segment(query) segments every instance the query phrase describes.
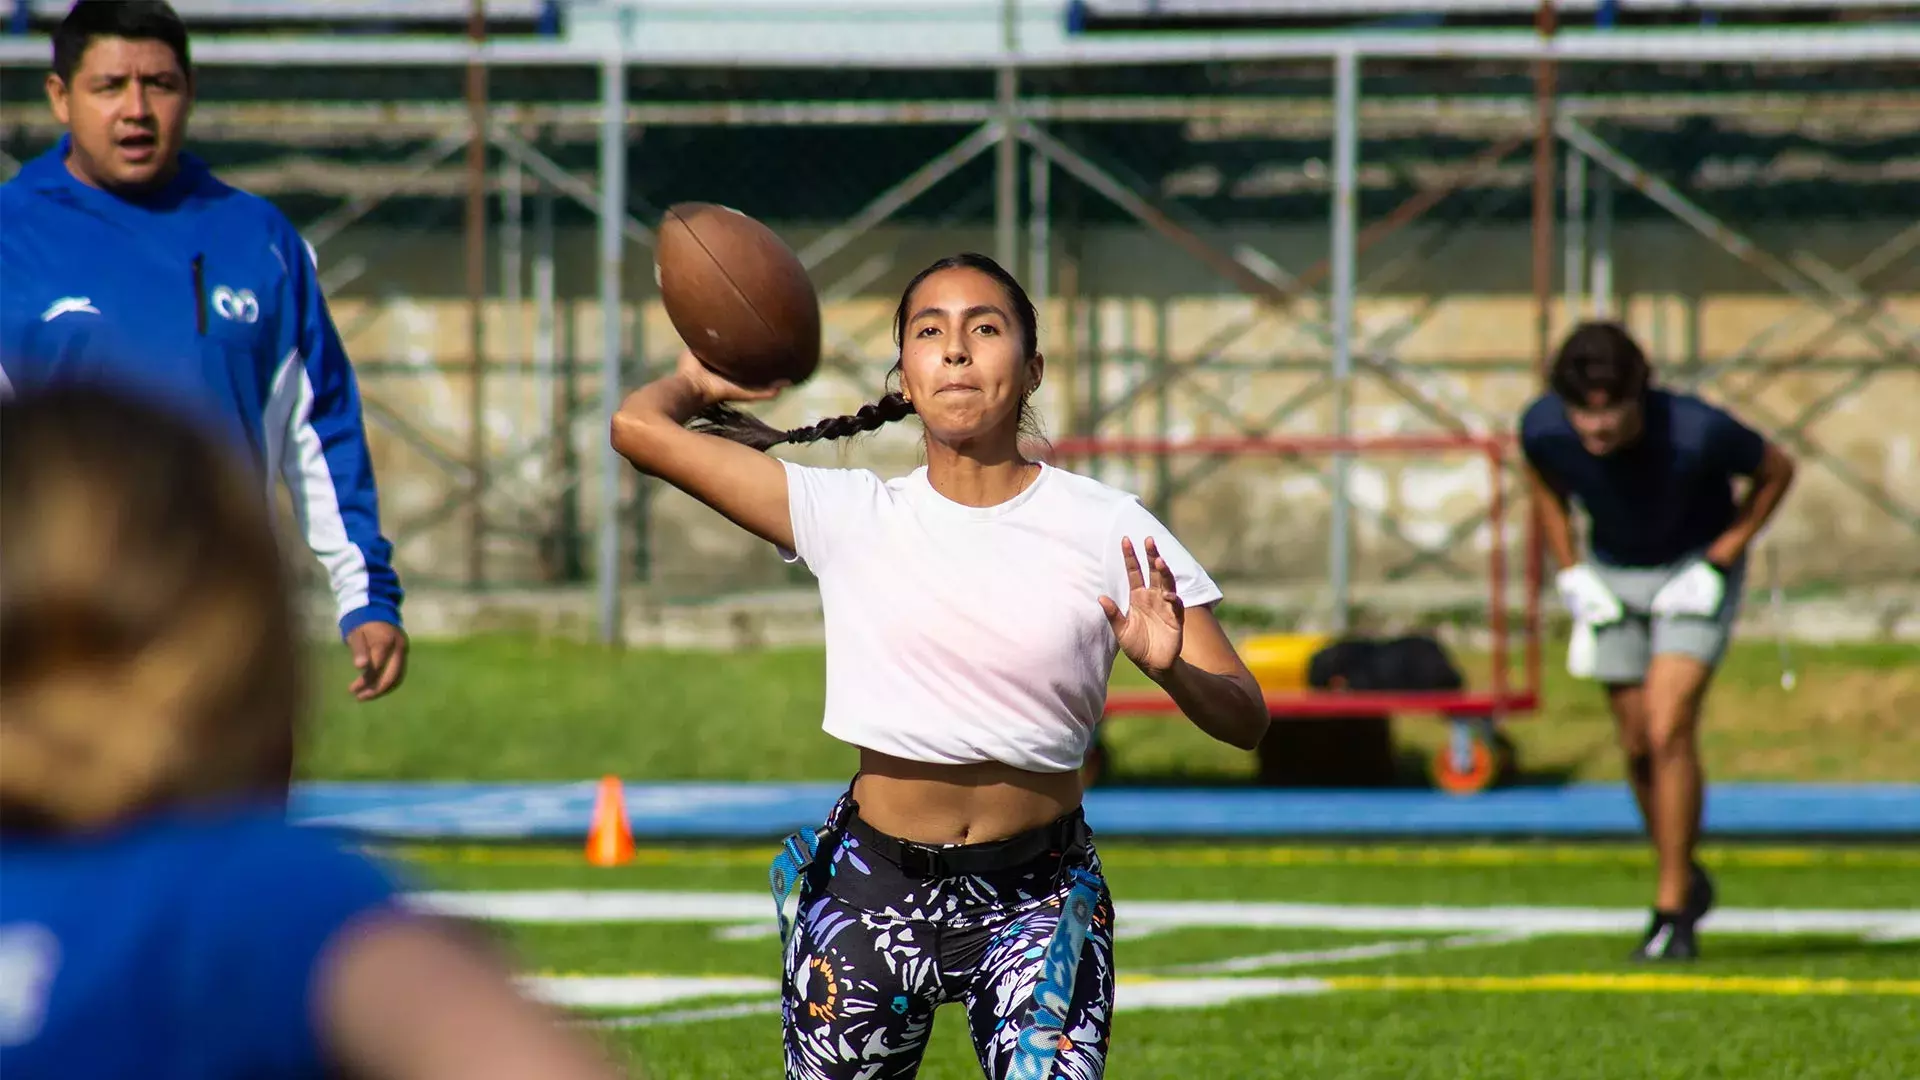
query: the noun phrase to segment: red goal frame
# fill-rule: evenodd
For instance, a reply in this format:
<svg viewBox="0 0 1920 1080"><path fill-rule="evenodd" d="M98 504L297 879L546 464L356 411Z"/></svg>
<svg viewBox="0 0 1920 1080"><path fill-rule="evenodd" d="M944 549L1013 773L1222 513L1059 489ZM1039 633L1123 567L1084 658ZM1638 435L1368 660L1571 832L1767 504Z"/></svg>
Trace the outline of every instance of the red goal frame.
<svg viewBox="0 0 1920 1080"><path fill-rule="evenodd" d="M1265 456L1290 459L1348 453L1359 455L1413 454L1468 450L1480 454L1488 465L1491 496L1487 515L1493 527L1489 556L1493 668L1490 688L1452 692L1366 692L1322 691L1266 694L1269 712L1278 719L1334 718L1419 713L1454 719L1484 718L1495 721L1536 712L1541 700L1541 539L1536 520L1527 515L1523 673L1521 686L1512 686L1510 630L1506 601L1507 544L1504 527L1507 509L1504 488L1512 436L1467 434L1360 436L1253 436L1180 438L1113 436L1076 437L1059 440L1043 456L1073 462L1089 457L1138 455ZM1105 715L1178 713L1178 707L1159 691L1116 691L1109 694Z"/></svg>

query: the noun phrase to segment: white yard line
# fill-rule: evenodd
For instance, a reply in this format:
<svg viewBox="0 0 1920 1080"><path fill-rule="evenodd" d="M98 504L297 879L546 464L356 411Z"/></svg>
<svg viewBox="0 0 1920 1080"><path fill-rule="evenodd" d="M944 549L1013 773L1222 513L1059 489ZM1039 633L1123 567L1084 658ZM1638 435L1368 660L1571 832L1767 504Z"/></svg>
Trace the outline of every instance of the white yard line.
<svg viewBox="0 0 1920 1080"><path fill-rule="evenodd" d="M1197 928L1334 930L1356 932L1580 934L1636 932L1645 927L1645 908L1404 906L1123 900L1117 903L1116 923L1128 933ZM409 900L419 908L450 916L514 923L681 923L730 925L744 938L772 925L772 900L764 893L548 890L507 892L459 891L416 893ZM1772 935L1817 933L1871 936L1891 941L1920 936L1920 910L1813 910L1723 908L1708 915L1701 927L1715 932Z"/></svg>
<svg viewBox="0 0 1920 1080"><path fill-rule="evenodd" d="M557 923L561 924L666 922L685 923L771 923L774 909L768 893L715 893L602 890L532 890L524 891L455 891L412 893L408 900L420 909L451 916L514 923Z"/></svg>
<svg viewBox="0 0 1920 1080"><path fill-rule="evenodd" d="M1117 920L1182 927L1255 928L1449 933L1514 931L1539 934L1636 932L1644 928L1648 916L1645 908L1607 908L1515 906L1484 907L1430 906L1320 905L1273 903L1140 902L1119 905ZM1807 910L1722 908L1710 913L1700 925L1718 932L1762 934L1831 933L1857 934L1920 923L1920 910Z"/></svg>
<svg viewBox="0 0 1920 1080"><path fill-rule="evenodd" d="M632 1015L587 1019L580 1022L580 1026L608 1029L626 1029L659 1026L668 1026L739 1018L748 1016L777 1013L781 1010L781 1002L776 1001L756 1001L699 1009L674 1010Z"/></svg>
<svg viewBox="0 0 1920 1080"><path fill-rule="evenodd" d="M642 1008L698 998L760 996L779 993L779 981L763 978L648 976L615 975L611 976L538 976L521 978L520 985L525 991L553 1005L575 1008Z"/></svg>
<svg viewBox="0 0 1920 1080"><path fill-rule="evenodd" d="M1280 996L1297 996L1327 993L1334 989L1326 980L1311 978L1256 977L1240 978L1158 979L1134 982L1117 982L1114 1004L1116 1010L1204 1008L1246 999Z"/></svg>
<svg viewBox="0 0 1920 1080"><path fill-rule="evenodd" d="M605 1027L637 1027L717 1020L777 1011L779 984L771 980L630 975L626 976L555 976L526 978L520 983L527 994L552 1005L576 1008L647 1008L704 998L748 997L753 1000L703 1008L645 1013L632 1016L584 1018L581 1023ZM1116 985L1116 1009L1199 1008L1247 998L1324 993L1333 988L1320 978L1265 978L1222 979L1123 979Z"/></svg>
<svg viewBox="0 0 1920 1080"><path fill-rule="evenodd" d="M1152 969L1155 973L1201 975L1246 973L1329 963L1355 962L1394 956L1500 945L1529 939L1533 934L1519 932L1459 935L1442 938L1399 939L1339 948L1271 952L1231 958L1224 960L1164 967Z"/></svg>
<svg viewBox="0 0 1920 1080"><path fill-rule="evenodd" d="M1505 976L1425 976L1367 975L1312 977L1223 977L1159 978L1122 975L1116 985L1115 1009L1122 1011L1207 1008L1241 1000L1337 993L1515 993L1724 994L1791 997L1847 995L1920 997L1920 980L1822 979L1635 971ZM629 1016L582 1017L576 1022L601 1027L639 1027L693 1023L779 1012L778 987L769 980L632 975L624 976L558 976L524 980L523 986L528 995L562 1007L647 1008L708 998L746 998L698 1008L653 1011Z"/></svg>

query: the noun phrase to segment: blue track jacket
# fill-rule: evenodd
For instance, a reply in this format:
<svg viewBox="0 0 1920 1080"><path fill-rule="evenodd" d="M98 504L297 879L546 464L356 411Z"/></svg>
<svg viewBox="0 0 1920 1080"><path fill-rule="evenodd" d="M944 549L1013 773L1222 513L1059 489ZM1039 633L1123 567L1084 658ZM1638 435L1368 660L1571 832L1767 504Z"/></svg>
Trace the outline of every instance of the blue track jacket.
<svg viewBox="0 0 1920 1080"><path fill-rule="evenodd" d="M270 497L275 474L286 480L303 537L326 570L338 607L342 635L371 620L399 624L402 593L379 522L376 487L364 431L357 383L318 283L313 250L269 201L227 186L194 156L182 154L178 175L165 189L136 202L84 185L65 168L66 138L0 188L0 394L55 383L88 382L135 390L196 415L241 447L260 467Z"/></svg>

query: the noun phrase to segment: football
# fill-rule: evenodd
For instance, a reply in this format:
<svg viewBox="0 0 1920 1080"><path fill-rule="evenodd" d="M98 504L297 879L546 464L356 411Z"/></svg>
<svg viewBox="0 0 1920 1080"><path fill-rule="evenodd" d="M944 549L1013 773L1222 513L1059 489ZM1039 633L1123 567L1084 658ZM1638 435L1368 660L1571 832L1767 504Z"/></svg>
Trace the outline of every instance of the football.
<svg viewBox="0 0 1920 1080"><path fill-rule="evenodd" d="M742 387L762 388L781 381L799 386L817 370L821 351L821 316L816 289L798 257L771 229L747 214L711 203L685 202L668 208L659 227L655 247L656 276L667 315L683 341L703 364Z"/></svg>

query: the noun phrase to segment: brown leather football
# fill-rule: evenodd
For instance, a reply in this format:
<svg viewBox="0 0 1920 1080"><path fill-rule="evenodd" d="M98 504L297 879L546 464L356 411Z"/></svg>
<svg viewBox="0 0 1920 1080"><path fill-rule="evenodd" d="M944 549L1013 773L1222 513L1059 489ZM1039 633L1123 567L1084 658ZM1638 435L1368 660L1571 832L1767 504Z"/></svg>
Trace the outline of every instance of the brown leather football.
<svg viewBox="0 0 1920 1080"><path fill-rule="evenodd" d="M663 217L656 239L656 275L667 315L688 348L706 365L742 387L759 388L783 380L798 386L817 370L821 349L821 314L814 284L796 255L770 228L746 214L710 203L688 202L670 206Z"/></svg>

